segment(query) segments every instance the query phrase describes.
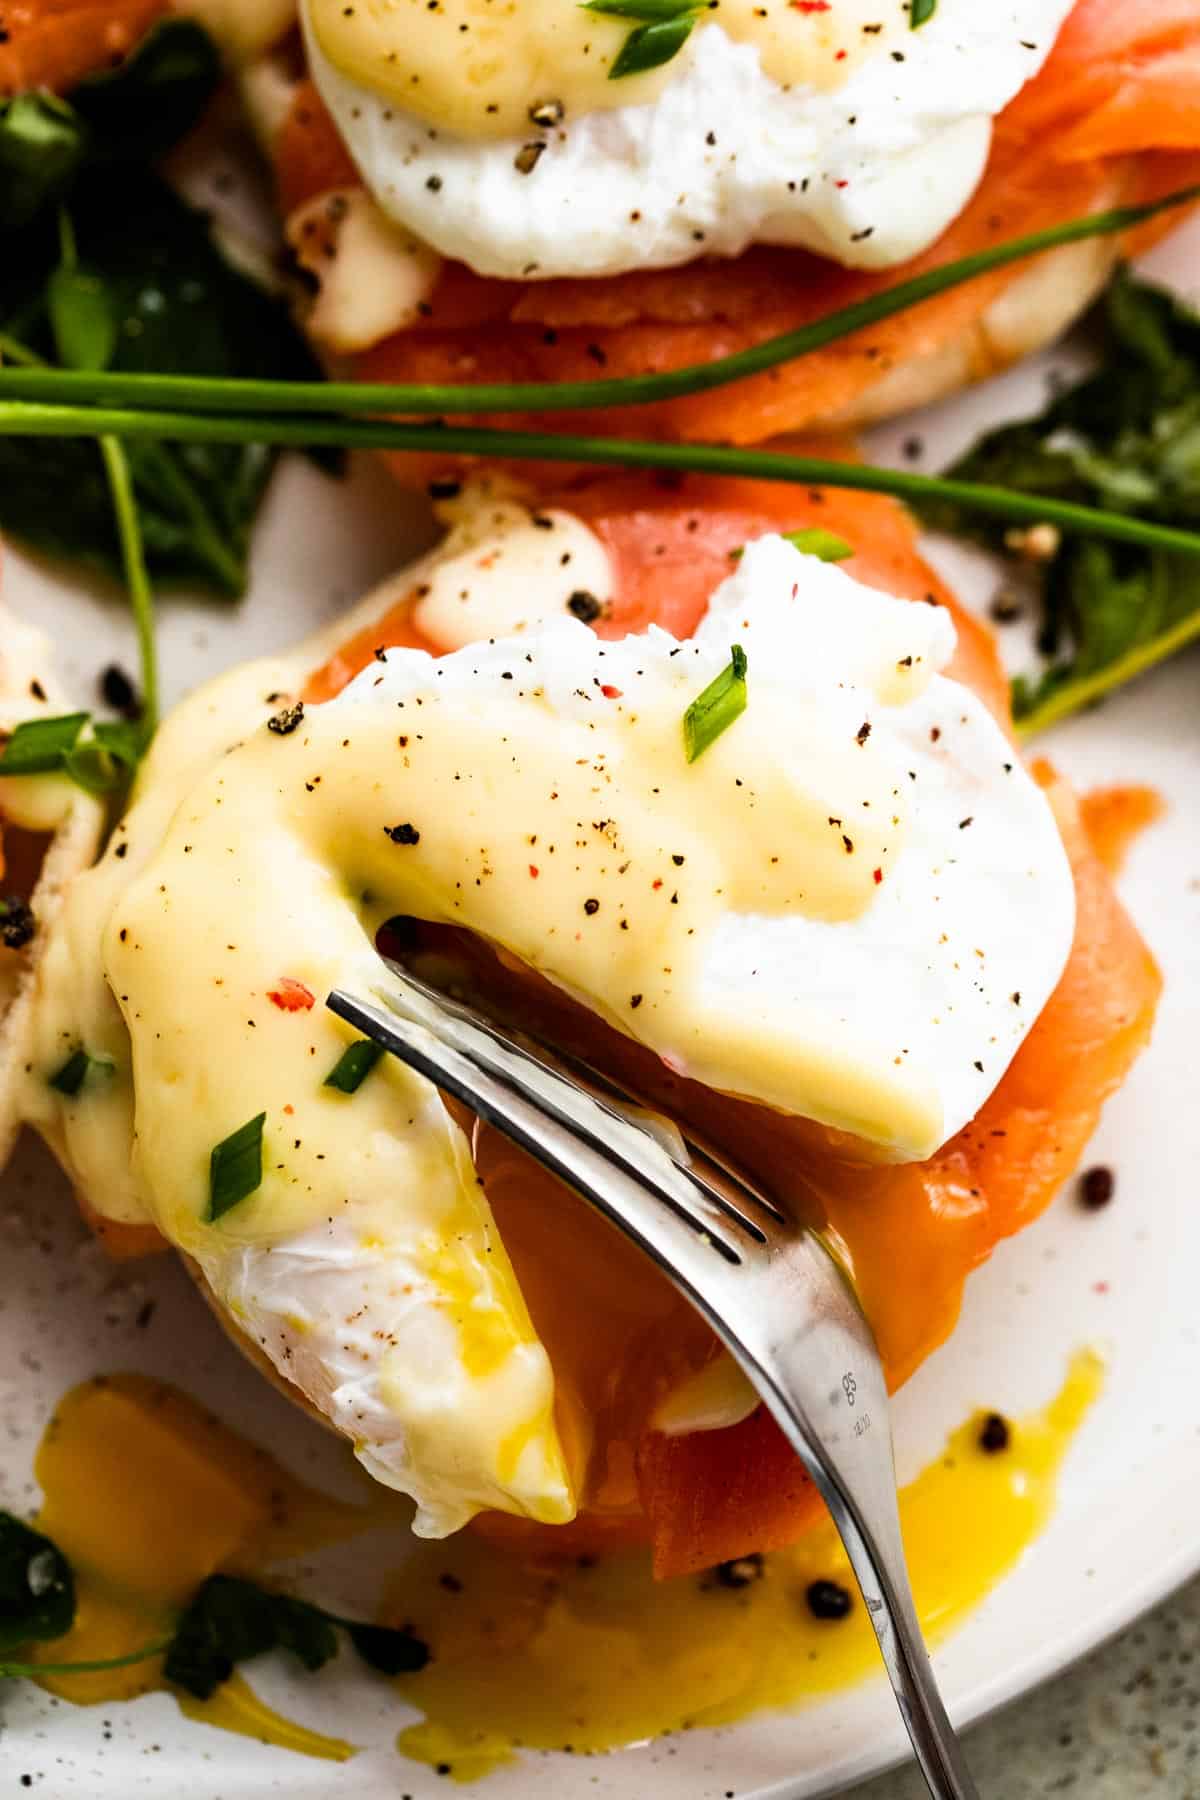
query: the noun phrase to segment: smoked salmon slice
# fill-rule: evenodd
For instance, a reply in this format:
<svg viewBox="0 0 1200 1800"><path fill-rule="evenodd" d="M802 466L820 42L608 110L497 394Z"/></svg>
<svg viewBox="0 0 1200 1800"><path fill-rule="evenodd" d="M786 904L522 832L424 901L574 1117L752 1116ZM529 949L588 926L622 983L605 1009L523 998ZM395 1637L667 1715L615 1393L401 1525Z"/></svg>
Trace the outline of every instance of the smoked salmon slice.
<svg viewBox="0 0 1200 1800"><path fill-rule="evenodd" d="M504 970L485 952L489 993L567 1047L600 1060L612 1073L725 1147L762 1178L791 1203L842 1243L895 1387L954 1329L966 1277L995 1246L1039 1215L1077 1163L1102 1107L1148 1038L1161 982L1154 961L1121 906L1069 792L1043 769L1074 869L1078 907L1075 941L1061 982L997 1089L975 1120L925 1164L880 1167L810 1126L681 1081L647 1052L604 1027L525 971ZM649 1415L668 1373L698 1352L695 1316L640 1266L633 1252L517 1151L493 1147L480 1164L497 1222L556 1374L567 1442L592 1432L588 1515L565 1533L491 1518L482 1527L502 1542L553 1553L651 1538L657 1572L666 1577L795 1540L820 1509L814 1490L770 1418L760 1411L739 1426L672 1439L652 1430ZM612 636L657 622L678 635L693 632L714 587L731 568L730 551L765 531L824 525L856 546L848 572L915 601L950 605L960 637L952 674L975 688L1004 722L1008 720L1008 685L989 629L961 609L919 556L909 516L889 498L703 477L663 478L606 475L538 502L566 506L588 521L610 550L617 582L612 612L599 628ZM327 699L385 644L419 643L410 622L413 595L310 680L309 698ZM561 1230L546 1229L555 1212L564 1215Z"/></svg>
<svg viewBox="0 0 1200 1800"><path fill-rule="evenodd" d="M44 88L63 94L89 75L119 63L167 9L167 0L6 0L0 8L0 98L29 89Z"/></svg>

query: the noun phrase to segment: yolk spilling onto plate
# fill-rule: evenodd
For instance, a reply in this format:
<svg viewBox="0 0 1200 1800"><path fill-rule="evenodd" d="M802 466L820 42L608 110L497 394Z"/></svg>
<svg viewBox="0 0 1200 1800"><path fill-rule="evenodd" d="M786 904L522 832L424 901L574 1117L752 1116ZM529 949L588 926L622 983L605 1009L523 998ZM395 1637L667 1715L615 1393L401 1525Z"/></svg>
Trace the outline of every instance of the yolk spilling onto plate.
<svg viewBox="0 0 1200 1800"><path fill-rule="evenodd" d="M805 1597L812 1582L830 1582L855 1594L844 1553L828 1521L793 1548L704 1575L655 1584L645 1550L565 1562L516 1557L471 1534L423 1545L381 1584L382 1618L411 1624L433 1652L425 1671L395 1681L398 1696L425 1716L399 1733L400 1751L470 1781L524 1747L598 1751L686 1726L726 1724L764 1707L790 1705L861 1679L879 1668L873 1633L857 1598L843 1619L818 1620ZM118 1656L169 1633L173 1617L201 1582L218 1568L248 1575L404 1516L393 1495L358 1507L321 1496L175 1389L136 1375L119 1375L87 1382L67 1394L47 1429L34 1467L45 1497L37 1525L57 1542L76 1568L79 1613L69 1636L36 1648L35 1660L59 1662ZM951 1435L943 1453L901 1493L901 1513L919 1613L934 1642L962 1620L1019 1557L1048 1520L1061 1460L1102 1385L1101 1360L1086 1350L1074 1356L1063 1387L1046 1409L1011 1423L1005 1449L982 1447L980 1414ZM176 1695L189 1717L313 1756L344 1761L356 1746L291 1723L263 1705L237 1675L207 1703ZM43 1679L50 1691L82 1704L129 1699L164 1685L160 1658L113 1672Z"/></svg>

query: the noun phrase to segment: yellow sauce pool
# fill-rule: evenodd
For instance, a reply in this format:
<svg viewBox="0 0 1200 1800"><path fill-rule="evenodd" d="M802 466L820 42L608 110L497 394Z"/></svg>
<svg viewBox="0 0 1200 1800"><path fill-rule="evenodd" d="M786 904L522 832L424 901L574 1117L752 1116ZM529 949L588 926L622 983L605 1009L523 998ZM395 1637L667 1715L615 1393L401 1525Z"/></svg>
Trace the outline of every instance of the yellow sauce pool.
<svg viewBox="0 0 1200 1800"><path fill-rule="evenodd" d="M854 1591L844 1553L830 1524L793 1549L747 1564L745 1585L731 1587L714 1575L654 1584L644 1553L542 1565L513 1557L470 1535L422 1546L383 1584L381 1618L414 1627L433 1651L427 1669L394 1682L398 1695L424 1716L398 1733L400 1752L469 1782L526 1747L595 1752L686 1727L730 1723L763 1708L790 1706L860 1680L879 1668L874 1638L861 1603L836 1622L816 1619L805 1598L810 1582L828 1580ZM116 1376L83 1384L65 1397L48 1428L34 1467L46 1498L37 1523L67 1553L76 1570L80 1608L73 1632L34 1654L45 1662L116 1656L169 1632L172 1616L205 1577L219 1568L250 1575L396 1516L391 1500L357 1508L319 1495L177 1391L142 1377ZM1015 1562L1048 1521L1062 1459L1102 1384L1102 1362L1088 1350L1075 1355L1061 1391L1045 1409L1010 1423L1008 1448L988 1453L980 1444L981 1413L951 1435L943 1453L900 1494L904 1533L920 1617L934 1642L956 1626ZM206 1703L176 1695L187 1716L313 1756L344 1761L356 1747L306 1730L268 1710L240 1675ZM163 1685L160 1660L113 1672L43 1679L45 1687L80 1704L129 1698Z"/></svg>

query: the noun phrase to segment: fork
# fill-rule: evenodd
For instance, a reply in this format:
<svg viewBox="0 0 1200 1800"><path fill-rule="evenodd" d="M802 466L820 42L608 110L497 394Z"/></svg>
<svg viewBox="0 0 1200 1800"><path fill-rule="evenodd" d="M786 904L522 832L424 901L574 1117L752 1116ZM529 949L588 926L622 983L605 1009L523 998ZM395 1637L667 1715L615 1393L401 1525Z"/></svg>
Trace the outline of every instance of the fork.
<svg viewBox="0 0 1200 1800"><path fill-rule="evenodd" d="M512 1034L388 960L389 978L368 1001L335 989L325 1003L334 1013L492 1124L580 1195L643 1250L697 1309L740 1366L801 1460L832 1515L856 1577L917 1762L934 1800L979 1800L940 1695L915 1611L901 1537L886 1385L874 1337L847 1278L815 1230L787 1219L774 1202L710 1150L640 1108L633 1097L575 1058Z"/></svg>

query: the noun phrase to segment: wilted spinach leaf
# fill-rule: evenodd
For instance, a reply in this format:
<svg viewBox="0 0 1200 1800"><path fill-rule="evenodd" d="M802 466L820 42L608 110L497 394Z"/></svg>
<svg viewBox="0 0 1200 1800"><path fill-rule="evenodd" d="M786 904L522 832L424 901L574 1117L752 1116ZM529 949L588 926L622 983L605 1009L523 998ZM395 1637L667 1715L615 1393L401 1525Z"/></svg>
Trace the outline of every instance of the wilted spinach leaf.
<svg viewBox="0 0 1200 1800"><path fill-rule="evenodd" d="M173 147L199 120L222 76L220 56L210 36L190 19L168 19L160 22L117 68L89 77L71 92L70 103L89 129L92 161L146 163Z"/></svg>
<svg viewBox="0 0 1200 1800"><path fill-rule="evenodd" d="M143 372L318 378L320 371L283 305L224 260L204 216L184 203L147 165L193 127L220 79L220 61L210 38L191 20L166 20L118 68L85 81L64 101L22 94L0 109L0 330L48 361ZM232 597L243 591L252 524L276 455L260 446L155 444L131 440L126 445L150 575L158 583L186 582ZM121 579L122 563L109 486L97 446L89 440L2 438L0 442L0 526L41 551L83 561ZM77 241L78 268L62 268L58 215L65 206ZM73 335L63 340L64 317Z"/></svg>
<svg viewBox="0 0 1200 1800"><path fill-rule="evenodd" d="M59 360L67 368L97 372L108 367L115 349L118 324L113 298L103 276L75 264L56 268L47 284L46 303Z"/></svg>
<svg viewBox="0 0 1200 1800"><path fill-rule="evenodd" d="M71 1567L53 1543L9 1513L0 1511L0 1657L28 1642L53 1640L67 1633L75 1617L75 1590Z"/></svg>
<svg viewBox="0 0 1200 1800"><path fill-rule="evenodd" d="M1056 396L1040 416L989 433L949 472L956 477L1085 504L1186 528L1200 526L1200 316L1165 292L1122 269L1114 280L1100 310L1103 353L1099 371ZM1017 719L1047 723L1132 676L1200 633L1200 563L1165 552L1068 537L1042 571L1043 626L1039 645L1048 661L1040 677L1013 684ZM925 509L930 522L1004 549L1006 527L940 501Z"/></svg>
<svg viewBox="0 0 1200 1800"><path fill-rule="evenodd" d="M125 162L144 165L177 143L196 124L221 78L220 57L211 39L193 20L175 19L160 22L117 68L91 77L75 87L68 100L40 91L20 93L0 104L0 230L15 230L54 210L69 190L81 167Z"/></svg>
<svg viewBox="0 0 1200 1800"><path fill-rule="evenodd" d="M101 285L116 327L108 367L151 372L316 378L320 373L282 304L226 263L212 240L207 218L187 205L152 172L123 168L119 182L91 166L72 187L70 207L82 267ZM151 576L158 582L192 582L232 597L242 592L253 519L276 459L273 451L254 445L166 445L129 439L127 447ZM0 439L0 526L44 552L84 560L120 578L121 562L111 500L98 449L90 440ZM0 275L0 331L11 331L41 356L58 361L49 310L58 258L57 229L48 216L14 237L10 266L20 274Z"/></svg>
<svg viewBox="0 0 1200 1800"><path fill-rule="evenodd" d="M408 1626L396 1629L345 1620L308 1601L264 1588L242 1578L217 1573L202 1584L180 1618L165 1653L164 1672L170 1682L203 1700L229 1679L236 1665L278 1648L291 1653L309 1672L320 1669L338 1653L337 1629L345 1629L364 1662L387 1675L420 1670L429 1660L429 1650ZM76 1607L74 1580L68 1561L51 1541L6 1512L0 1511L0 1677L37 1673L36 1668L4 1660L22 1644L58 1639L72 1628ZM43 1665L59 1673L79 1668L120 1667L162 1651L162 1642L105 1661Z"/></svg>
<svg viewBox="0 0 1200 1800"><path fill-rule="evenodd" d="M260 1588L251 1581L217 1574L203 1583L180 1621L163 1667L169 1681L204 1700L231 1675L237 1664L274 1649L288 1650L310 1671L316 1671L337 1654L336 1627L344 1627L362 1658L385 1675L416 1671L425 1666L430 1652L409 1630L363 1625L340 1619L312 1603Z"/></svg>
<svg viewBox="0 0 1200 1800"><path fill-rule="evenodd" d="M84 155L87 136L83 121L69 105L49 94L34 92L17 95L0 104L0 231L16 230L26 225L65 191Z"/></svg>

